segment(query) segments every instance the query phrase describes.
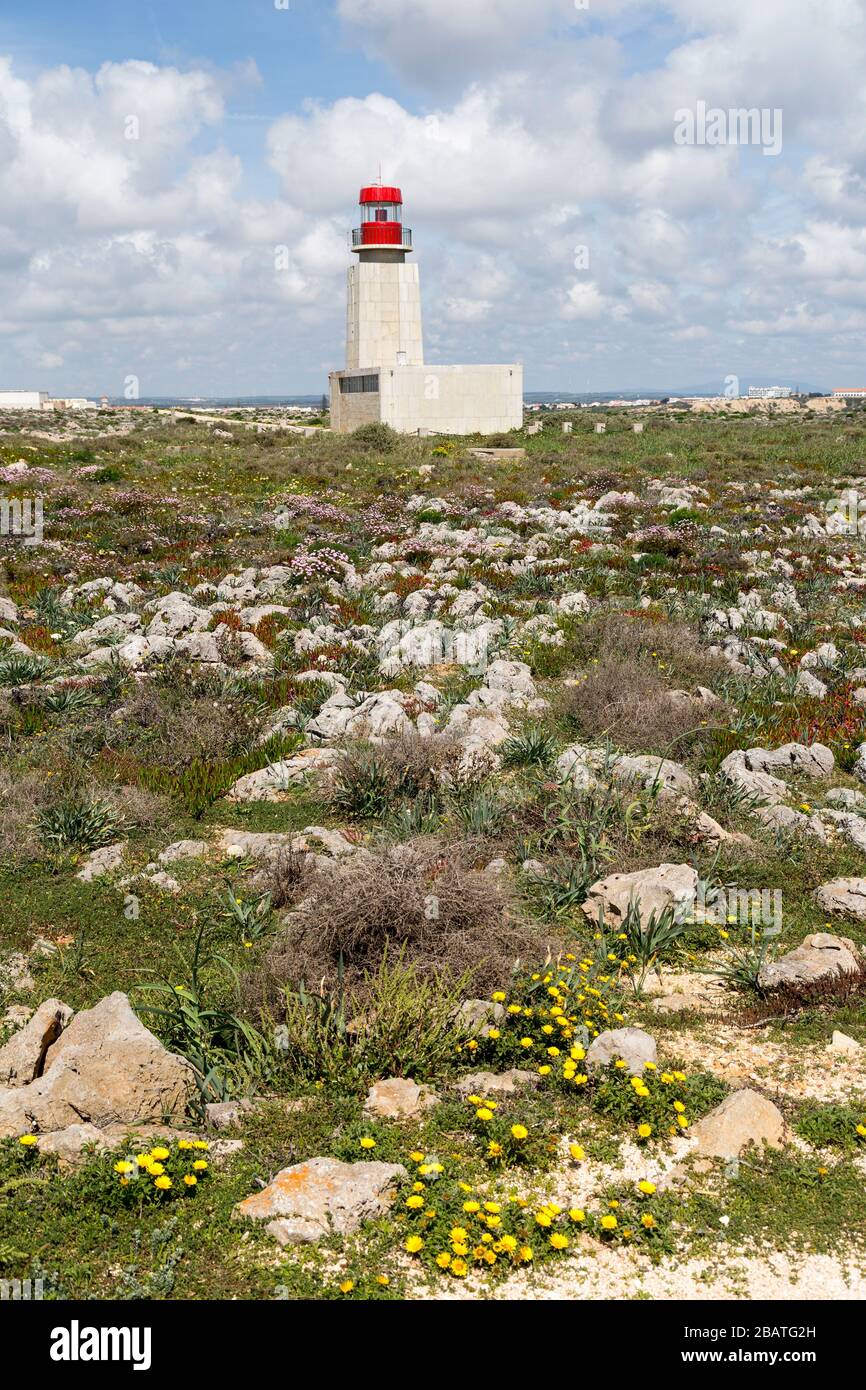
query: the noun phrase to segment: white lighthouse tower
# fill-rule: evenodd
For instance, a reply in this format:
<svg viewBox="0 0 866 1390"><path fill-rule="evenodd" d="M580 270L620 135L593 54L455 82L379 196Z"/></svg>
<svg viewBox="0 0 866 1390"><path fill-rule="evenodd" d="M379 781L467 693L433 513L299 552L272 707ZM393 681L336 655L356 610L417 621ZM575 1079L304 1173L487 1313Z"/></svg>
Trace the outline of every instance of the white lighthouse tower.
<svg viewBox="0 0 866 1390"><path fill-rule="evenodd" d="M360 225L352 233L352 249L359 259L348 270L346 370L423 364L420 285L417 264L406 260L412 249L412 232L402 226L402 195L399 187L372 185L360 189Z"/></svg>
<svg viewBox="0 0 866 1390"><path fill-rule="evenodd" d="M419 275L417 264L406 260L412 249L412 232L402 224L402 194L399 188L376 183L363 187L360 193L361 223L352 233L352 250L359 260L348 269L346 368L330 374L331 425L337 432L348 432L369 422L384 422L400 432L419 434L487 434L521 428L523 421L523 378L521 365L441 365L424 363Z"/></svg>

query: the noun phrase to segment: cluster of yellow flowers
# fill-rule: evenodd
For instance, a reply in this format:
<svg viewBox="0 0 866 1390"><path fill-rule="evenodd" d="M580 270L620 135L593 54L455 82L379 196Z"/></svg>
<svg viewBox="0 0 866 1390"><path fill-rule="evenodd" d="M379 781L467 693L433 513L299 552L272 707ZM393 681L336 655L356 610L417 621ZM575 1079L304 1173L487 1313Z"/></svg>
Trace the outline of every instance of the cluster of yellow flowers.
<svg viewBox="0 0 866 1390"><path fill-rule="evenodd" d="M579 958L569 952L560 964L544 973L534 972L519 991L524 1001L507 1003L507 994L500 989L490 996L495 1004L506 1006L502 1025L486 1028L483 1039L473 1038L458 1046L458 1052L488 1050L487 1045L514 1041L515 1032L519 1032L516 1042L518 1050L555 1059L561 1052L561 1044L570 1044L578 1031L594 1036L613 1022L624 1023L624 1015L610 1009L610 991L616 984L615 975L590 957ZM550 1068L542 1057L542 1066Z"/></svg>
<svg viewBox="0 0 866 1390"><path fill-rule="evenodd" d="M137 1154L131 1159L117 1160L113 1166L113 1171L117 1174L120 1185L125 1187L145 1173L153 1179L153 1186L160 1192L167 1192L175 1186L175 1180L186 1189L195 1188L203 1175L209 1171L208 1161L202 1157L193 1159L188 1170L171 1176L165 1166L171 1155L171 1150L163 1145L157 1145L147 1152ZM177 1144L178 1154L207 1150L209 1146L207 1141L180 1139Z"/></svg>

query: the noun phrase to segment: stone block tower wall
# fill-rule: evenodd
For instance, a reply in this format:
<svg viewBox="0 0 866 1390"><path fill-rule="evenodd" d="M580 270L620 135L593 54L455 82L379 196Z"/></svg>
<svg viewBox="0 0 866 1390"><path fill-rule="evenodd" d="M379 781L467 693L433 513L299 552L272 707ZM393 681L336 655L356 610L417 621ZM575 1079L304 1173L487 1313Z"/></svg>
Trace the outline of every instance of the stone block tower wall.
<svg viewBox="0 0 866 1390"><path fill-rule="evenodd" d="M351 370L402 365L423 366L423 349L419 271L416 263L373 260L362 257L358 263L348 268L346 369Z"/></svg>

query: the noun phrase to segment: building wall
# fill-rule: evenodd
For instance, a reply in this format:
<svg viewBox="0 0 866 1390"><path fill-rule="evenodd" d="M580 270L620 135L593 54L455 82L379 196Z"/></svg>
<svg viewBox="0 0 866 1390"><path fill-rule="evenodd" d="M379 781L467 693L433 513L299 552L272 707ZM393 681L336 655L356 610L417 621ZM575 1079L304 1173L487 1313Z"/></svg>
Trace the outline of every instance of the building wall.
<svg viewBox="0 0 866 1390"><path fill-rule="evenodd" d="M500 365L435 366L382 368L379 373L379 391L342 393L338 384L344 373L331 373L331 427L338 432L347 432L373 419L382 421L401 433L490 434L520 428L523 423L523 370L520 364Z"/></svg>
<svg viewBox="0 0 866 1390"><path fill-rule="evenodd" d="M420 284L417 263L360 260L348 270L346 370L398 365L398 353L406 353L405 362L410 365L423 365L423 353Z"/></svg>
<svg viewBox="0 0 866 1390"><path fill-rule="evenodd" d="M19 391L17 392L0 392L0 409L21 409L25 410L40 409L48 399L47 393L35 391Z"/></svg>
<svg viewBox="0 0 866 1390"><path fill-rule="evenodd" d="M401 432L416 433L420 430L448 434L490 434L521 427L523 422L523 367L516 364L499 365L457 365L398 368L381 371L382 420Z"/></svg>
<svg viewBox="0 0 866 1390"><path fill-rule="evenodd" d="M332 430L345 434L364 424L381 421L381 404L379 391L343 393L340 388L340 379L349 373L329 373L330 401L330 422Z"/></svg>

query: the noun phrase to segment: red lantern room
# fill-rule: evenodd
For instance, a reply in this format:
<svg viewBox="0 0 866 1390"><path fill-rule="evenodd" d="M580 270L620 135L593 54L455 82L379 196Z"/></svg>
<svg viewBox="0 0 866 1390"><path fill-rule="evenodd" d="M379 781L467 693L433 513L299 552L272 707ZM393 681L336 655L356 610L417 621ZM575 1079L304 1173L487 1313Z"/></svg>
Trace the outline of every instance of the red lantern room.
<svg viewBox="0 0 866 1390"><path fill-rule="evenodd" d="M405 253L412 251L412 232L402 225L402 196L400 188L377 184L363 187L360 192L360 213L361 225L352 231L352 249L363 259L405 259ZM389 253L386 258L382 256L382 252Z"/></svg>

